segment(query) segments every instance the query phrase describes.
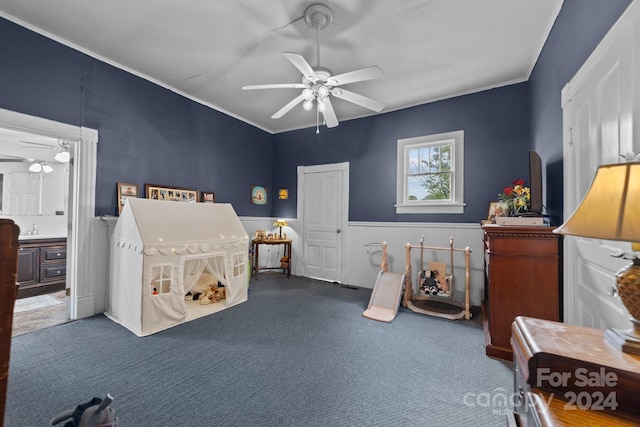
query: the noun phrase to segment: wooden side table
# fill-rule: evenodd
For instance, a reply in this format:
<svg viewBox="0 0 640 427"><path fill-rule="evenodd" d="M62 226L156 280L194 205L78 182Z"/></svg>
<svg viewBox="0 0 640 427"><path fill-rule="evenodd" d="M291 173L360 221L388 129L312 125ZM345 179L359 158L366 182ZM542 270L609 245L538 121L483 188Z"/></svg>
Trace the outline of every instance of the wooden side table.
<svg viewBox="0 0 640 427"><path fill-rule="evenodd" d="M263 270L277 270L282 269L284 274L286 274L288 279L290 277L292 261L292 252L291 247L292 243L292 239L260 239L262 240L252 239L253 251L253 259L252 274L257 280L258 271L260 270L259 265L259 249L260 245L282 245L284 248L284 252L283 257L285 257L287 261L281 261L281 267L264 267Z"/></svg>
<svg viewBox="0 0 640 427"><path fill-rule="evenodd" d="M609 343L604 336L604 331L535 318L518 316L513 323L511 344L513 348L515 367L514 409L521 427L536 426L615 426L640 425L640 396L637 392L640 387L640 356L624 353Z"/></svg>

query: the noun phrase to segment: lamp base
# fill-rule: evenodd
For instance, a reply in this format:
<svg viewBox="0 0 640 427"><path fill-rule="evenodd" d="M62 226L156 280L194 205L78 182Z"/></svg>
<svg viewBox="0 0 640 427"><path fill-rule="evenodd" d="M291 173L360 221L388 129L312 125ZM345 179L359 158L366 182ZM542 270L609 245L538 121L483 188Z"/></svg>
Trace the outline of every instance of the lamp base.
<svg viewBox="0 0 640 427"><path fill-rule="evenodd" d="M624 305L630 313L633 327L627 330L615 329L606 331L605 335L609 342L620 348L623 352L638 355L640 355L640 319L640 288L640 259L634 254L629 254L624 257L633 260L633 263L619 271L616 275L617 290Z"/></svg>
<svg viewBox="0 0 640 427"><path fill-rule="evenodd" d="M623 352L629 354L640 355L640 336L635 328L631 328L626 330L620 329L610 329L605 332L605 338L612 344Z"/></svg>

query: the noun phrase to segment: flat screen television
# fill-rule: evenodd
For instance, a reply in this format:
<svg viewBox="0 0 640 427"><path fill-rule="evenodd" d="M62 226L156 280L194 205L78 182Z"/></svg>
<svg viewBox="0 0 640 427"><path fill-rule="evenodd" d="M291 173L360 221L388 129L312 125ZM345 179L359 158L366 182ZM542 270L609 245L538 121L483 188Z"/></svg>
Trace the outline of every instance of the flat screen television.
<svg viewBox="0 0 640 427"><path fill-rule="evenodd" d="M530 211L529 215L540 216L542 215L543 200L542 179L542 168L541 159L537 152L531 150L529 153L529 177L530 199Z"/></svg>

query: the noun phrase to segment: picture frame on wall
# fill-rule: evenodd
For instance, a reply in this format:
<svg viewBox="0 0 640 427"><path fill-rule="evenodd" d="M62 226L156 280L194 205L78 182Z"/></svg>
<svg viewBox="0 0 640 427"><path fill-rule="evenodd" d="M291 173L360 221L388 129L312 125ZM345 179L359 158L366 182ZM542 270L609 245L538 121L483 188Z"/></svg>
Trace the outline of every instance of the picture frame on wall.
<svg viewBox="0 0 640 427"><path fill-rule="evenodd" d="M268 205L268 188L263 186L255 185L251 185L251 204L262 205Z"/></svg>
<svg viewBox="0 0 640 427"><path fill-rule="evenodd" d="M135 198L139 197L139 188L137 184L117 182L117 186L118 208L118 214L120 214L126 203L127 199L132 197Z"/></svg>
<svg viewBox="0 0 640 427"><path fill-rule="evenodd" d="M196 202L198 199L198 190L190 188L176 187L171 187L154 184L145 184L145 192L146 198L150 199L167 201Z"/></svg>
<svg viewBox="0 0 640 427"><path fill-rule="evenodd" d="M201 191L200 194L200 202L207 203L215 203L215 193L213 192Z"/></svg>

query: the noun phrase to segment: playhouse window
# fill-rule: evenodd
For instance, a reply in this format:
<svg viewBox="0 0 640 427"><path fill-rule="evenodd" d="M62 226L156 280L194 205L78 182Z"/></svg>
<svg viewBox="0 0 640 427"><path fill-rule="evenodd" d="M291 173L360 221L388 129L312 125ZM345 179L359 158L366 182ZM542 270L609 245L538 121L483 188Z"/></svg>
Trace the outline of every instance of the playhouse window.
<svg viewBox="0 0 640 427"><path fill-rule="evenodd" d="M168 294L171 290L172 273L173 265L160 265L158 266L152 266L151 271L151 275L150 290L153 295Z"/></svg>
<svg viewBox="0 0 640 427"><path fill-rule="evenodd" d="M245 257L244 253L238 253L240 254L235 254L232 256L233 268L233 276L235 277L239 276L245 272L246 270L246 266Z"/></svg>

